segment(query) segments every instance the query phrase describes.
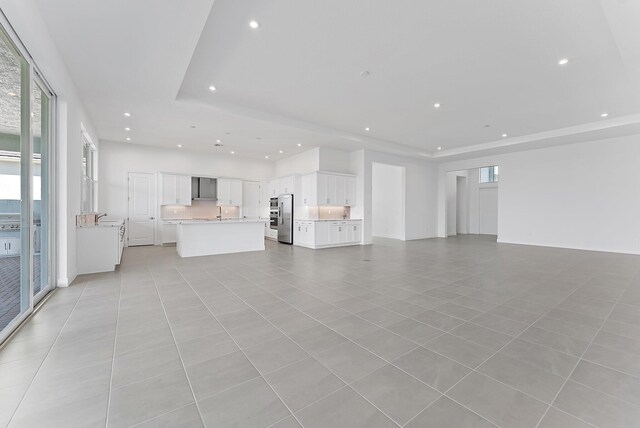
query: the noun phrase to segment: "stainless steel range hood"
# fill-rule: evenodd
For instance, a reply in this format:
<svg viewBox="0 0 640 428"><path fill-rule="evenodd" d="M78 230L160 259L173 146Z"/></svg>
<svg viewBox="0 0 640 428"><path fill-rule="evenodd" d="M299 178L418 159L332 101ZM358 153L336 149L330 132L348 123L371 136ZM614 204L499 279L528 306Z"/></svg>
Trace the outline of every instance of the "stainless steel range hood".
<svg viewBox="0 0 640 428"><path fill-rule="evenodd" d="M192 184L191 188L192 192L192 200L217 201L217 178L201 177L192 177Z"/></svg>

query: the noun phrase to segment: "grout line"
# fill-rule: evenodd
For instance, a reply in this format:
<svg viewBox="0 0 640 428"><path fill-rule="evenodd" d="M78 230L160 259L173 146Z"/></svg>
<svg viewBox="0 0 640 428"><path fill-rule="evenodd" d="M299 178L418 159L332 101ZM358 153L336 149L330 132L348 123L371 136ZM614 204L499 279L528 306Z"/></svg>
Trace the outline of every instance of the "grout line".
<svg viewBox="0 0 640 428"><path fill-rule="evenodd" d="M67 316L65 321L61 327L57 335L49 349L45 355L37 370L26 389L22 396L11 417L7 423L7 427L10 426L14 419L14 418L23 402L33 383L40 372L44 364L58 340L64 329L67 325L80 300L86 290L87 286L85 283L83 290L79 295L73 307Z"/></svg>
<svg viewBox="0 0 640 428"><path fill-rule="evenodd" d="M121 304L122 296L122 275L120 275L119 289L118 296L118 304L116 318L116 325L115 329L113 350L112 354L111 369L109 385L109 391L107 399L107 405L105 423L105 427L108 426L110 410L111 402L111 398L113 387L113 378L115 363L119 321Z"/></svg>
<svg viewBox="0 0 640 428"><path fill-rule="evenodd" d="M620 295L617 299L614 305L610 309L608 314L601 324L596 333L585 350L579 358L578 361L571 372L569 374L559 390L558 391L542 416L535 428L537 428L557 399L560 394L583 359L584 356L593 344L596 338L620 301L620 300L626 291L630 286L633 280L634 279L630 279L627 284L624 291Z"/></svg>
<svg viewBox="0 0 640 428"><path fill-rule="evenodd" d="M194 400L201 422L205 425L204 419L197 400L195 394L192 384L187 372L186 367L184 362L174 334L173 329L169 320L164 303L161 296L155 279L153 274L150 269L150 272L160 303L172 337L174 345L178 354L183 370L185 377L186 378Z"/></svg>

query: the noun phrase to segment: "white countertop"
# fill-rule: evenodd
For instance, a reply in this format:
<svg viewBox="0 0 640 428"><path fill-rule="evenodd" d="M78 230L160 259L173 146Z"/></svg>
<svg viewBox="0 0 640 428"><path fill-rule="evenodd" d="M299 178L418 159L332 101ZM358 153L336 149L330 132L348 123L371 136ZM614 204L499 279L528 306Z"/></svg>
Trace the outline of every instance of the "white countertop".
<svg viewBox="0 0 640 428"><path fill-rule="evenodd" d="M352 221L362 221L362 219L295 219L295 221L299 221L316 222L339 222L343 221L347 222Z"/></svg>
<svg viewBox="0 0 640 428"><path fill-rule="evenodd" d="M269 219L224 219L222 220L182 220L176 221L177 224L188 225L207 225L211 224L220 225L228 224L249 223L265 223L269 222Z"/></svg>
<svg viewBox="0 0 640 428"><path fill-rule="evenodd" d="M98 222L98 224L79 225L76 227L82 228L86 228L107 227L118 227L118 228L123 225L125 220L123 219L111 219L107 220L102 220Z"/></svg>

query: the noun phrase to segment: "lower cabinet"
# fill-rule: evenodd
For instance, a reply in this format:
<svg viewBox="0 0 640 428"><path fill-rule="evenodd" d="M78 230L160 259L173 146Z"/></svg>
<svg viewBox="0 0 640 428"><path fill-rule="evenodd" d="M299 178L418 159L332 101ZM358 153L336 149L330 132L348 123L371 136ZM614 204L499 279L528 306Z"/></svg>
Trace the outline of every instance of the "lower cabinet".
<svg viewBox="0 0 640 428"><path fill-rule="evenodd" d="M120 264L124 245L125 229L124 224L110 226L96 226L78 227L76 234L77 246L78 250L77 255L77 266L79 274L83 274L114 271L116 266Z"/></svg>
<svg viewBox="0 0 640 428"><path fill-rule="evenodd" d="M167 244L176 243L177 239L177 222L173 222L169 223L166 222L162 224L161 237L161 244Z"/></svg>
<svg viewBox="0 0 640 428"><path fill-rule="evenodd" d="M294 244L297 245L317 249L360 244L362 237L361 230L362 220L356 220L318 221L311 221L299 220L294 222Z"/></svg>

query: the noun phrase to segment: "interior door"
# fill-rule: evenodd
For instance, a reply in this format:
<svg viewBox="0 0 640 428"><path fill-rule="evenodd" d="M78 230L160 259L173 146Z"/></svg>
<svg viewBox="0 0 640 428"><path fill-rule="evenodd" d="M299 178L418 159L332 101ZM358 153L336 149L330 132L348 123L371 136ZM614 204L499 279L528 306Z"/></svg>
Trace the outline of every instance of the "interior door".
<svg viewBox="0 0 640 428"><path fill-rule="evenodd" d="M128 199L129 204L128 227L128 246L154 245L155 218L156 205L155 194L155 175L151 173L129 173L128 180Z"/></svg>

